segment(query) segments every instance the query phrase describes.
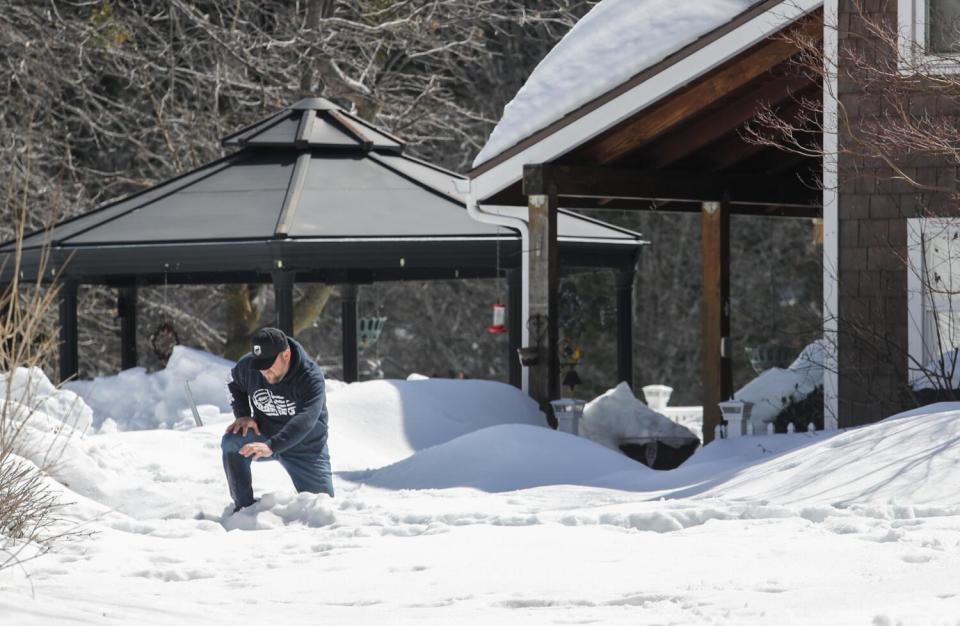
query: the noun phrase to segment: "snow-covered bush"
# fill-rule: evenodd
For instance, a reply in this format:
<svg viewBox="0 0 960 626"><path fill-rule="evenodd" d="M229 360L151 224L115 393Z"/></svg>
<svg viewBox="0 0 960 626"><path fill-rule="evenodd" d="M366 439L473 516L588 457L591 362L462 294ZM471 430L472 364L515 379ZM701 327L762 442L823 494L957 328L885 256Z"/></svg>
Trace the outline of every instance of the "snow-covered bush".
<svg viewBox="0 0 960 626"><path fill-rule="evenodd" d="M42 363L51 361L56 349L56 335L46 324L58 294L54 286L24 285L19 282L19 254L0 261L11 272L12 280L0 293L0 550L7 556L0 556L0 570L21 561L26 547L34 556L43 552L55 536L51 528L57 520L58 500L45 481L44 473L57 459L60 442L75 431L73 421L89 424L90 412L74 394L56 389L39 368ZM65 418L53 421L44 414L47 409ZM70 405L80 407L74 421Z"/></svg>
<svg viewBox="0 0 960 626"><path fill-rule="evenodd" d="M769 368L745 385L733 395L735 399L752 402L751 420L757 428L765 429L766 423L776 423L778 431L785 429L787 422L794 422L796 427L805 428L807 423L812 422L822 429L823 411L822 395L825 352L824 339L819 339L807 345L788 368ZM821 398L820 402L815 401L817 397Z"/></svg>

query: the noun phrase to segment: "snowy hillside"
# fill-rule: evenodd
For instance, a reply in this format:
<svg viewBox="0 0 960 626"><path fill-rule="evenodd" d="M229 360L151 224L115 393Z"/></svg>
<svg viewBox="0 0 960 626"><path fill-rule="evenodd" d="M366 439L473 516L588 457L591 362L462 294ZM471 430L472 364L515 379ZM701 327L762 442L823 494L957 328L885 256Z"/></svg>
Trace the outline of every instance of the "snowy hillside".
<svg viewBox="0 0 960 626"><path fill-rule="evenodd" d="M144 372L99 380L93 410L50 388L45 412L34 425L35 442L47 437L76 410L101 426L75 430L53 475L67 502L66 519L93 532L19 568L0 571L0 624L232 624L238 622L352 624L940 624L955 623L960 608L955 579L960 556L960 489L956 488L960 451L960 404L936 405L855 430L739 438L710 443L676 471L655 472L602 445L547 429L535 404L512 387L493 382L440 380L384 381L329 385L331 448L337 498L295 493L279 463L259 462L253 468L258 504L243 513L227 515L229 500L220 462L219 438L231 417L217 408L216 385L192 384L207 425L197 428L171 403L152 429L130 398L151 402L181 386L172 368L159 381ZM176 374L195 380L226 364L193 352L194 367ZM22 450L31 459L41 448Z"/></svg>

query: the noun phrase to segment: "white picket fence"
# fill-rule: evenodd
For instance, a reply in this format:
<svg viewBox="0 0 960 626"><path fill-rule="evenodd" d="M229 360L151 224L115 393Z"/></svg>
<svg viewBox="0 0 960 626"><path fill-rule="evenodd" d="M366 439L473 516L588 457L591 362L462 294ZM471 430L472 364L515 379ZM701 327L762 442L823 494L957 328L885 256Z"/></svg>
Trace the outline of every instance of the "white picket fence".
<svg viewBox="0 0 960 626"><path fill-rule="evenodd" d="M683 406L673 407L667 405L673 389L665 385L646 385L642 388L649 407L675 422L688 428L702 439L703 419L703 406ZM715 426L715 439L744 436L765 435L774 435L774 423L766 423L760 426L749 419L749 407L735 406L744 403L732 402L721 403L721 409L728 424ZM795 433L794 424L788 424L787 434ZM806 428L809 433L817 429L811 422Z"/></svg>

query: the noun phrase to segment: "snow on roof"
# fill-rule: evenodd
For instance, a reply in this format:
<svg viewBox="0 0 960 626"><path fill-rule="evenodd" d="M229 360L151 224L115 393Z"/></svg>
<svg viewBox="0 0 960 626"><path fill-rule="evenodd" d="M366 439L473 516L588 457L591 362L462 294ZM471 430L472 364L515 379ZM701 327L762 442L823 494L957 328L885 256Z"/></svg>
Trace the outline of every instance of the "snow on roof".
<svg viewBox="0 0 960 626"><path fill-rule="evenodd" d="M578 22L538 65L512 101L506 105L501 119L473 163L476 167L508 149L515 144L624 82L628 79L732 19L759 1L757 0L700 0L696 2L671 0L603 0Z"/></svg>

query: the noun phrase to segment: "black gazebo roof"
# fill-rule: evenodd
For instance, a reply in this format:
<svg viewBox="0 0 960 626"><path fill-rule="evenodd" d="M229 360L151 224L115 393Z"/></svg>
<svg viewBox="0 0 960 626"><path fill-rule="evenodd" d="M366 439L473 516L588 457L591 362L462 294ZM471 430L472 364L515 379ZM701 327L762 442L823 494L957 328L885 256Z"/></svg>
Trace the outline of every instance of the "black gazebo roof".
<svg viewBox="0 0 960 626"><path fill-rule="evenodd" d="M340 282L494 276L499 254L501 268L519 266L519 235L511 229L478 222L469 215L455 187L456 174L404 154L404 142L322 98L307 98L223 139L223 146L240 148L235 153L133 195L25 237L22 268L24 279L35 279L44 242L50 244L52 266L77 282L111 284L269 282L271 270L292 271L299 281ZM561 265L622 267L632 264L641 236L562 209L558 219ZM0 246L0 255L14 250L12 241Z"/></svg>

